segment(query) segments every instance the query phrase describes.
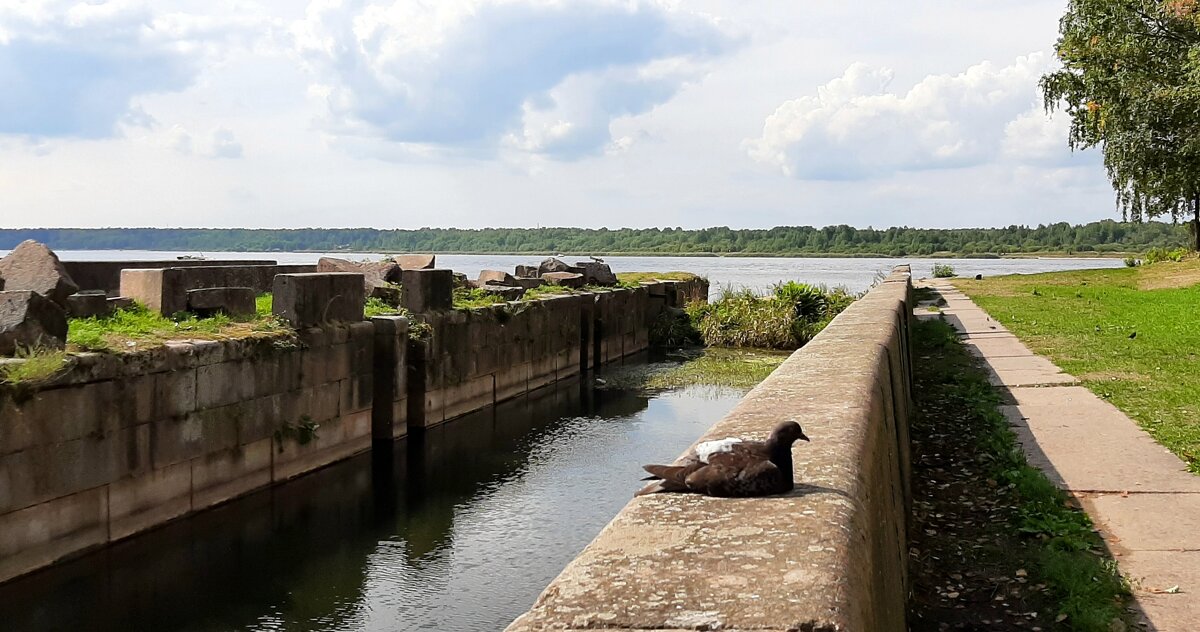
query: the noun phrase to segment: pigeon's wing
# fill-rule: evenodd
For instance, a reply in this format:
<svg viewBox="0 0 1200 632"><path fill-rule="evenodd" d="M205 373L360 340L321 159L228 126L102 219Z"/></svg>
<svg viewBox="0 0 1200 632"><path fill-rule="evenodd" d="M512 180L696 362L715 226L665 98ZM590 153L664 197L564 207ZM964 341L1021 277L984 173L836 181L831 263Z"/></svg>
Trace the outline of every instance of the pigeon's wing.
<svg viewBox="0 0 1200 632"><path fill-rule="evenodd" d="M686 479L687 486L692 490L714 496L729 497L739 497L758 496L779 493L786 490L783 485L783 474L775 464L767 459L743 459L737 468L731 465L712 465L696 471Z"/></svg>
<svg viewBox="0 0 1200 632"><path fill-rule="evenodd" d="M742 471L740 478L742 495L749 496L757 496L777 494L789 491L794 488L794 483L790 475L781 470L772 461L762 461Z"/></svg>
<svg viewBox="0 0 1200 632"><path fill-rule="evenodd" d="M731 445L727 451L714 453L709 456L708 464L733 468L739 470L756 461L768 459L769 454L764 443L753 441L745 441Z"/></svg>

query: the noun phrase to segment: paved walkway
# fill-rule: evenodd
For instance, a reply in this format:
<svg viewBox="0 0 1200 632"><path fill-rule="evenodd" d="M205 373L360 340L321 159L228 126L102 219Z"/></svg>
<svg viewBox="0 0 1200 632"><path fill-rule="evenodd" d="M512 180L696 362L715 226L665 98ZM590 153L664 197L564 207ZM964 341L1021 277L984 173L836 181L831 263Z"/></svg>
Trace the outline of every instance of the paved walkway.
<svg viewBox="0 0 1200 632"><path fill-rule="evenodd" d="M1155 441L1122 412L1089 391L1047 359L1032 353L1013 335L946 280L931 280L923 283L939 291L948 304L941 311L958 330L968 350L986 360L992 383L1002 389L1009 404L1002 408L1024 448L1030 463L1042 469L1055 483L1077 497L1096 524L1124 574L1133 580L1136 602L1144 616L1144 629L1165 632L1200 631L1200 477L1188 472L1183 462ZM917 308L917 315L929 315L924 307Z"/></svg>

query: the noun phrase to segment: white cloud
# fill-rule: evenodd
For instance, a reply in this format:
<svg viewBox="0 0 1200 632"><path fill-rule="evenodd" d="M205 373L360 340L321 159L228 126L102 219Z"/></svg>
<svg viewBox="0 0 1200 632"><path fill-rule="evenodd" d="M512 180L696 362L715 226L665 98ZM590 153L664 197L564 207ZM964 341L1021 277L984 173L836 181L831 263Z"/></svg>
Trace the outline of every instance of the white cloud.
<svg viewBox="0 0 1200 632"><path fill-rule="evenodd" d="M955 75L929 75L903 94L889 90L893 71L856 62L842 76L817 89L817 96L805 96L784 103L766 119L761 137L745 142L745 148L754 159L779 166L786 174L799 179L851 180L881 177L904 171L974 166L990 162L1002 156L1020 160L1063 156L1066 138L1060 122L1045 121L1037 93L1037 80L1051 66L1045 53L1033 53L1002 67L985 61Z"/></svg>
<svg viewBox="0 0 1200 632"><path fill-rule="evenodd" d="M251 15L232 17L163 12L149 2L128 0L95 3L60 0L0 4L0 112L0 134L51 137L103 138L116 134L119 122L144 127L156 119L130 103L138 95L182 90L191 84L210 56L236 42L255 39L263 21Z"/></svg>
<svg viewBox="0 0 1200 632"><path fill-rule="evenodd" d="M241 143L237 140L232 131L224 128L218 128L211 133L210 138L210 149L209 156L219 158L240 158L242 155L243 147Z"/></svg>
<svg viewBox="0 0 1200 632"><path fill-rule="evenodd" d="M501 146L553 158L570 158L599 153L613 140L608 126L616 118L638 115L670 99L683 85L703 74L703 62L731 48L736 41L712 20L651 1L472 0L465 2L396 2L384 5L351 1L325 0L311 4L306 19L293 27L298 50L320 81L310 92L322 99L327 109L326 130L338 135L354 135L425 147L491 153Z"/></svg>
<svg viewBox="0 0 1200 632"><path fill-rule="evenodd" d="M198 139L182 125L175 125L159 134L154 142L184 155L197 155L210 158L242 158L243 146L231 130L220 126Z"/></svg>

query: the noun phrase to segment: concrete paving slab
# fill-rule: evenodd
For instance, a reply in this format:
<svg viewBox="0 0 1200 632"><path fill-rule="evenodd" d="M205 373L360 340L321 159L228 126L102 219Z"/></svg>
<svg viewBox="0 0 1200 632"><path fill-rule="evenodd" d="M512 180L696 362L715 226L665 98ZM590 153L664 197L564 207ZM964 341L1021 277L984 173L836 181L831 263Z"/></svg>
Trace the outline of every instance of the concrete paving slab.
<svg viewBox="0 0 1200 632"><path fill-rule="evenodd" d="M1080 383L1078 379L1057 369L1051 371L1041 368L1010 369L998 371L989 367L989 382L995 386L1002 386L1010 388L1061 385L1072 385ZM984 358L991 362L990 358Z"/></svg>
<svg viewBox="0 0 1200 632"><path fill-rule="evenodd" d="M1120 567L1133 583L1135 604L1142 614L1148 630L1194 630L1200 620L1200 552L1168 552L1146 551L1118 558ZM1177 588L1178 592L1164 592Z"/></svg>
<svg viewBox="0 0 1200 632"><path fill-rule="evenodd" d="M1062 370L1049 360L1042 356L1035 355L1029 354L994 356L990 354L986 356L989 365L995 372L1000 373L1011 371L1037 371L1052 374L1062 374Z"/></svg>
<svg viewBox="0 0 1200 632"><path fill-rule="evenodd" d="M995 358L1026 357L1037 357L1030 350L1013 335L1006 333L994 335L969 335L961 339L968 351L977 356Z"/></svg>
<svg viewBox="0 0 1200 632"><path fill-rule="evenodd" d="M1105 534L1116 546L1130 551L1130 557L1134 559L1139 551L1200 551L1200 493L1132 493L1127 495L1117 494L1100 494L1083 496L1081 504Z"/></svg>
<svg viewBox="0 0 1200 632"><path fill-rule="evenodd" d="M1185 492L1200 493L1200 478L1190 473L1180 459L1156 442L1119 410L1081 386L1047 388L1017 388L1009 391L1017 405L1000 407L1002 411L1013 425L1031 463L1045 470L1059 487L1078 492L1094 491L1129 492Z"/></svg>

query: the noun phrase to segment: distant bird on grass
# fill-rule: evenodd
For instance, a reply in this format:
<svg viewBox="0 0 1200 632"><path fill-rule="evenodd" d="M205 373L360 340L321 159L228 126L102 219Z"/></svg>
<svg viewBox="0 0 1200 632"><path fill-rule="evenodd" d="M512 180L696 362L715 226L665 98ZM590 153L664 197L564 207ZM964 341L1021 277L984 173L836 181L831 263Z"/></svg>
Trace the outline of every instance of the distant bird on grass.
<svg viewBox="0 0 1200 632"><path fill-rule="evenodd" d="M798 423L789 421L778 425L765 441L753 441L735 438L728 438L700 443L675 465L647 465L643 468L652 475L645 480L654 480L635 495L669 492L684 492L723 497L745 497L778 494L792 490L794 486L791 447L796 440L809 440Z"/></svg>

